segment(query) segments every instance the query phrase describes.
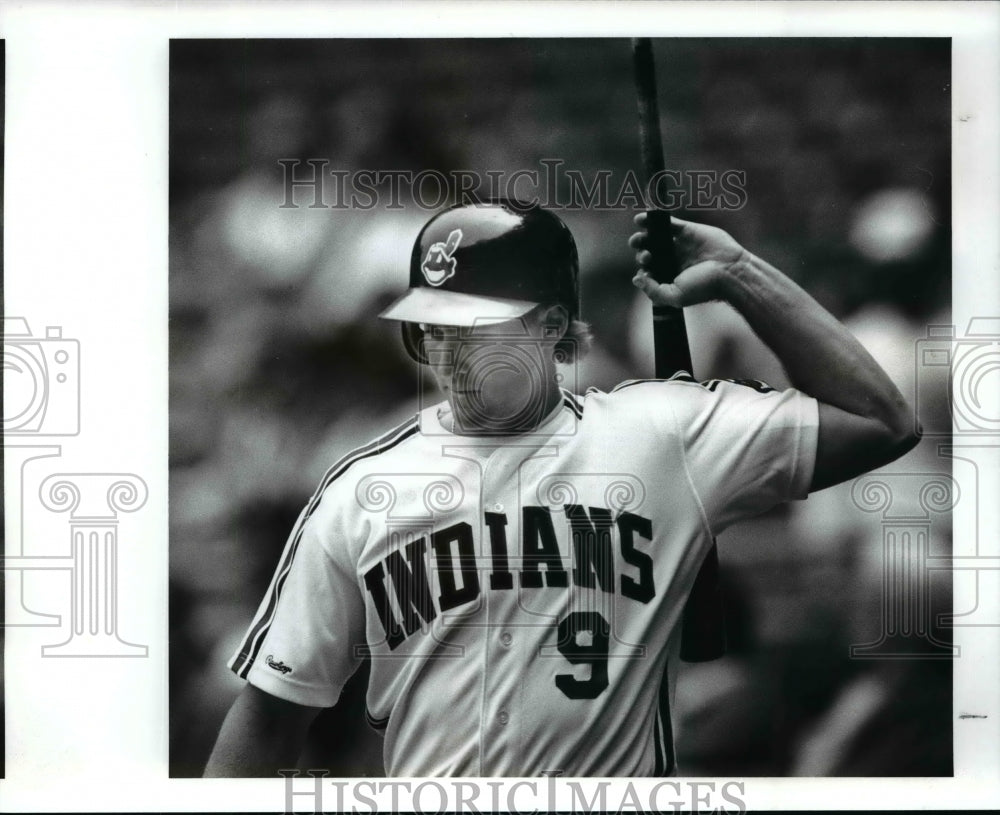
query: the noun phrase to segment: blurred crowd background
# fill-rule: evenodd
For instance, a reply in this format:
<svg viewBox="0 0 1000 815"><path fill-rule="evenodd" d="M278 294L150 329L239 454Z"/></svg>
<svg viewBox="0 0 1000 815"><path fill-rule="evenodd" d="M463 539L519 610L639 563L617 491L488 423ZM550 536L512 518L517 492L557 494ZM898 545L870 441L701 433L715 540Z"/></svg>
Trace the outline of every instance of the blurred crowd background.
<svg viewBox="0 0 1000 815"><path fill-rule="evenodd" d="M416 411L420 379L399 343L398 328L375 317L405 287L411 243L429 214L403 192L400 209L321 208L307 191L286 208L282 160L324 160L335 170L540 171L542 159L557 159L586 177L607 169L615 181L640 168L630 47L626 40L460 40L172 41L170 72L170 699L172 776L199 775L224 714L242 685L225 667L264 593L287 534L324 471L335 459ZM945 382L917 364L916 348L930 325L950 323L950 51L947 39L691 40L654 41L668 168L746 172L746 200L741 209L692 212L688 216L721 226L800 283L855 332L908 395L923 387L924 424L947 422ZM848 647L878 641L883 627L883 515L858 508L847 483L726 532L720 542L730 628L730 654L720 661L685 668L678 691L677 742L681 771L693 775L947 775L951 773L951 662L940 657L950 636L933 621L951 606L948 574L933 578L925 659L851 660ZM574 371L578 390L652 375L649 309L630 284L634 260L626 244L634 211L563 211L581 252L583 316L592 323L599 347ZM779 387L788 385L780 366L729 307L713 304L688 310L697 377L759 377ZM319 718L302 764L345 776L382 774L379 738L363 722L364 671L345 690L344 703ZM932 437L890 469L910 473L950 472ZM951 519L945 507L932 516L930 550L937 555L951 551Z"/></svg>

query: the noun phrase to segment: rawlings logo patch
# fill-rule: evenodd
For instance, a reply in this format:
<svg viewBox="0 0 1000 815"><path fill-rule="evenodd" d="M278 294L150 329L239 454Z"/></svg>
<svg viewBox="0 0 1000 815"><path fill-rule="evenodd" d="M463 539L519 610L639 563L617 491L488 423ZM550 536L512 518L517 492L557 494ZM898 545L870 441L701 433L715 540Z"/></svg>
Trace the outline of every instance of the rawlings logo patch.
<svg viewBox="0 0 1000 815"><path fill-rule="evenodd" d="M431 286L439 286L454 275L456 270L456 261L452 256L458 247L463 235L461 229L455 229L450 233L446 242L437 242L431 245L423 262L421 268L426 279Z"/></svg>
<svg viewBox="0 0 1000 815"><path fill-rule="evenodd" d="M287 674L291 672L292 668L279 661L274 661L272 655L267 655L266 660L265 659L267 666L283 674Z"/></svg>

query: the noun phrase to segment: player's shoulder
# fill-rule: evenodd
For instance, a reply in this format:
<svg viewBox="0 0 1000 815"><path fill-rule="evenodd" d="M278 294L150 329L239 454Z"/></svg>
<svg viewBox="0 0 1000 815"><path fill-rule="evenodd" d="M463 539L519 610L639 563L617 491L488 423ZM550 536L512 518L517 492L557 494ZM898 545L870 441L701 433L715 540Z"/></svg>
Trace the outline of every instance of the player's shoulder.
<svg viewBox="0 0 1000 815"><path fill-rule="evenodd" d="M698 393L734 392L739 393L755 392L762 394L774 392L776 390L764 381L753 379L719 378L697 380L689 372L679 371L670 377L662 379L634 379L623 381L606 393L593 388L587 390L588 394L619 399L648 398L658 395L676 395L689 392Z"/></svg>
<svg viewBox="0 0 1000 815"><path fill-rule="evenodd" d="M347 562L355 562L358 553L351 541L362 540L364 507L367 501L380 502L386 495L374 474L400 468L400 461L391 461L392 457L412 443L419 433L419 422L415 414L385 432L340 456L328 469L317 485L302 512L293 535L314 545L319 545L333 558L348 558Z"/></svg>
<svg viewBox="0 0 1000 815"><path fill-rule="evenodd" d="M625 381L612 388L610 394L619 394L629 390L636 394L638 388L644 388L647 393L652 389L658 389L667 392L676 392L682 390L688 390L694 387L711 392L717 392L720 388L724 390L745 388L760 393L772 392L776 390L763 381L754 379L716 378L701 380L696 380L689 372L680 371L665 379L634 379Z"/></svg>
<svg viewBox="0 0 1000 815"><path fill-rule="evenodd" d="M566 396L573 400L578 411L583 415L590 406L592 413L600 413L606 410L620 412L634 409L639 411L668 403L682 412L686 405L692 409L699 409L711 403L724 399L729 401L757 397L763 394L776 393L775 389L766 383L756 379L717 379L697 380L689 373L681 371L668 378L660 379L634 379L623 381L608 391L590 387L582 396Z"/></svg>
<svg viewBox="0 0 1000 815"><path fill-rule="evenodd" d="M340 493L353 495L357 481L374 471L397 466L399 461L407 456L419 435L419 414L414 414L387 431L346 452L329 467L316 488L312 501L318 503L320 498L334 496Z"/></svg>

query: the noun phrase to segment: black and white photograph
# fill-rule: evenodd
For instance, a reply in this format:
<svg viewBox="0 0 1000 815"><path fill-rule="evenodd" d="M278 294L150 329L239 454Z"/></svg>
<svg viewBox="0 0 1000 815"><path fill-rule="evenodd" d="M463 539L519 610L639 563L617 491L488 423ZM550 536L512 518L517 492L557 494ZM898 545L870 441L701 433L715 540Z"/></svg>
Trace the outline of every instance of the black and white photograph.
<svg viewBox="0 0 1000 815"><path fill-rule="evenodd" d="M1000 796L1000 559L995 502L1000 408L1000 212L1000 3L413 2L0 2L4 484L0 811L701 811L982 808Z"/></svg>
<svg viewBox="0 0 1000 815"><path fill-rule="evenodd" d="M948 39L496 39L175 41L171 43L170 175L171 773L273 776L280 767L327 768L333 775L584 776L950 776L951 700L950 574L927 569L885 589L886 569L950 553L950 463L919 430L947 422L946 381L911 361L928 325L950 324L950 45ZM880 490L905 491L917 471L941 494L925 525L887 530ZM682 218L671 259L668 223L633 220L656 207ZM707 603L688 602L700 564L714 558ZM677 309L653 316L653 307L683 305L687 331L657 336ZM637 267L681 287L668 303L651 282L634 283ZM661 150L659 184L643 159L643 138ZM653 92L644 99L634 77L644 52Z"/></svg>

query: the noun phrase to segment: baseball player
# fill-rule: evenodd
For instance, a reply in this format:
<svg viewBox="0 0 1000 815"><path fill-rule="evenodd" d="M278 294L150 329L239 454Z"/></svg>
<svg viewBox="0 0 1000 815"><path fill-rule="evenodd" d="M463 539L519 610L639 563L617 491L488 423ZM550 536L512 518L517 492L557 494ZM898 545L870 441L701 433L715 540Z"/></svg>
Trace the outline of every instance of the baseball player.
<svg viewBox="0 0 1000 815"><path fill-rule="evenodd" d="M406 349L435 380L444 398L333 465L298 518L265 598L229 667L248 682L226 717L206 775L271 775L295 764L308 726L320 709L332 706L362 657L372 658L366 717L384 736L384 767L389 776L527 776L559 771L568 776L644 776L675 773L670 714L681 612L700 564L715 536L730 524L889 462L916 444L911 412L892 382L844 327L789 279L717 228L674 220L674 240L682 271L673 284L655 285L643 270L651 261L645 216L631 240L640 268L633 282L655 302L684 306L715 299L731 303L776 353L796 387L780 393L755 380L697 382L683 373L666 380L639 380L580 395L561 389L558 362L569 363L586 349L590 334L579 318L577 252L570 231L555 215L536 206L495 200L450 208L428 221L413 247L409 290L380 316L400 322Z"/></svg>

